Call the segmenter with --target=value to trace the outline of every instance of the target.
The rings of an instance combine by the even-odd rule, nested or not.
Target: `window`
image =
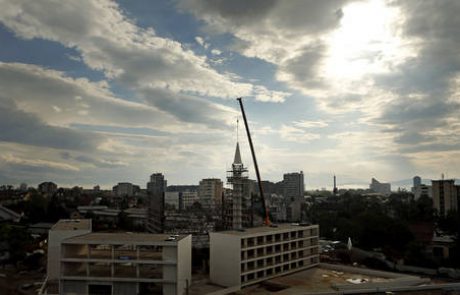
[[[88,285],[88,294],[91,295],[112,295],[112,286],[110,285],[101,285],[92,284]]]

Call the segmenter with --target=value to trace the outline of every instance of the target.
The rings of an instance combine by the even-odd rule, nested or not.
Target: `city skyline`
[[[35,184],[50,180],[61,186],[81,185],[86,187],[98,184],[106,188],[125,181],[145,186],[150,174],[161,171],[170,184],[197,184],[201,179],[215,177],[223,179],[232,162],[235,143],[240,141],[242,161],[248,167],[250,179],[256,178],[242,123],[237,140],[236,119],[241,116],[235,97],[243,97],[263,180],[280,181],[284,173],[304,171],[306,189],[332,188],[334,173],[339,187],[367,187],[372,177],[391,184],[418,175],[425,179],[439,179],[442,172],[448,177],[460,176],[459,127],[459,36],[456,32],[460,3],[456,1],[267,1],[136,1],[28,2],[30,1],[1,1],[0,15],[0,125],[0,184]]]

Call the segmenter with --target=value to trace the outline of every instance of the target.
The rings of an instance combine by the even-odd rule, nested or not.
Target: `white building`
[[[416,175],[413,179],[413,186],[411,190],[414,195],[414,199],[417,200],[421,197],[424,196],[431,198],[432,198],[432,187],[428,185],[422,184],[422,181],[421,177],[417,176]]]
[[[419,185],[412,188],[412,192],[414,193],[414,199],[417,200],[421,197],[424,196],[428,196],[426,197],[432,198],[432,187],[428,185],[422,184]]]
[[[162,294],[169,295],[186,293],[186,288],[191,282],[191,235],[172,236],[161,234],[129,233],[91,233],[91,220],[61,220],[51,229],[49,237],[48,262],[48,280],[58,281],[58,287],[55,293],[48,291],[47,294],[74,294],[78,295],[89,294],[107,295],[118,294]]]
[[[285,224],[274,227],[265,227],[249,228],[242,231],[236,231],[214,232],[210,233],[210,278],[213,283],[226,287],[237,286],[245,286],[269,279],[315,266],[319,264],[318,243],[319,225],[306,226],[290,225]]]
[[[384,195],[390,195],[391,193],[391,184],[389,183],[382,183],[377,180],[374,178],[372,178],[370,186],[370,190],[371,190],[376,193],[378,193]]]

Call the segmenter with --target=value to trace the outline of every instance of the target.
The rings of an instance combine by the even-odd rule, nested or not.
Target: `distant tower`
[[[333,194],[336,195],[338,194],[338,189],[336,183],[336,175],[334,175],[333,178],[334,187],[333,190]]]
[[[421,185],[422,184],[421,177],[417,176],[413,177],[413,187],[417,187]]]
[[[232,230],[242,230],[242,208],[243,186],[244,182],[247,178],[247,170],[242,164],[239,146],[239,143],[237,142],[235,154],[233,163],[232,168],[228,173],[227,179],[228,183],[232,185],[233,189],[232,196]]]

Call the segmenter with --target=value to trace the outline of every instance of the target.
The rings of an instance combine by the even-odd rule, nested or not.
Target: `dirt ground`
[[[16,270],[11,268],[7,269],[0,267],[0,295],[33,295],[38,294],[37,290],[41,287],[41,283],[44,281],[45,275],[43,272],[33,271],[23,271],[19,272]]]

